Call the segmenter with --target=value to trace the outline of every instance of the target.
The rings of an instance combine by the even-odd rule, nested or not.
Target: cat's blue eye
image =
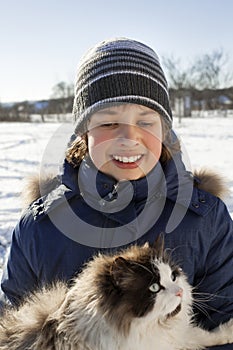
[[[155,283],[153,283],[149,288],[150,291],[155,293],[159,292],[161,288],[160,288],[159,284]]]

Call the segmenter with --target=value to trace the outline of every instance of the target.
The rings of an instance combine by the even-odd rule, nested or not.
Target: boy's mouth
[[[141,154],[139,155],[124,156],[120,155],[112,155],[112,160],[115,165],[119,168],[124,169],[133,169],[138,167],[141,162],[143,158],[143,155]]]
[[[126,163],[134,163],[138,161],[142,158],[143,155],[141,153],[140,155],[130,156],[126,156],[114,155],[111,157],[115,160],[119,162]]]

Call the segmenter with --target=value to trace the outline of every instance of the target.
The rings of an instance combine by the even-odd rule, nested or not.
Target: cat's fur
[[[192,322],[192,291],[182,271],[170,261],[161,248],[151,246],[147,244],[142,247],[133,246],[115,255],[99,255],[87,264],[82,273],[75,278],[72,287],[68,289],[65,283],[60,282],[50,288],[44,289],[31,295],[18,309],[7,309],[0,321],[0,350],[136,350],[142,349],[151,350],[188,350],[201,349],[208,346],[233,342],[233,321],[228,322],[211,332],[204,331]]]

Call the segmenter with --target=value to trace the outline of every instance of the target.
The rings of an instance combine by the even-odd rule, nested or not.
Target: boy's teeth
[[[124,163],[131,163],[135,162],[141,158],[141,155],[127,157],[125,156],[120,156],[114,155],[113,157],[114,159]]]

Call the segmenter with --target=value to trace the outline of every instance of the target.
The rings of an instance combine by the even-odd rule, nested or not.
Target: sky
[[[193,58],[220,48],[229,56],[228,66],[233,69],[233,43],[232,39],[233,29],[232,15],[233,11],[233,0],[115,0],[87,0],[0,0],[0,102],[14,102],[18,101],[46,99],[51,97],[53,87],[62,80],[68,83],[74,83],[78,63],[81,57],[90,47],[103,40],[114,37],[127,37],[141,41],[150,46],[157,52],[160,58],[164,56],[173,56],[180,59],[183,65],[189,64]]]

